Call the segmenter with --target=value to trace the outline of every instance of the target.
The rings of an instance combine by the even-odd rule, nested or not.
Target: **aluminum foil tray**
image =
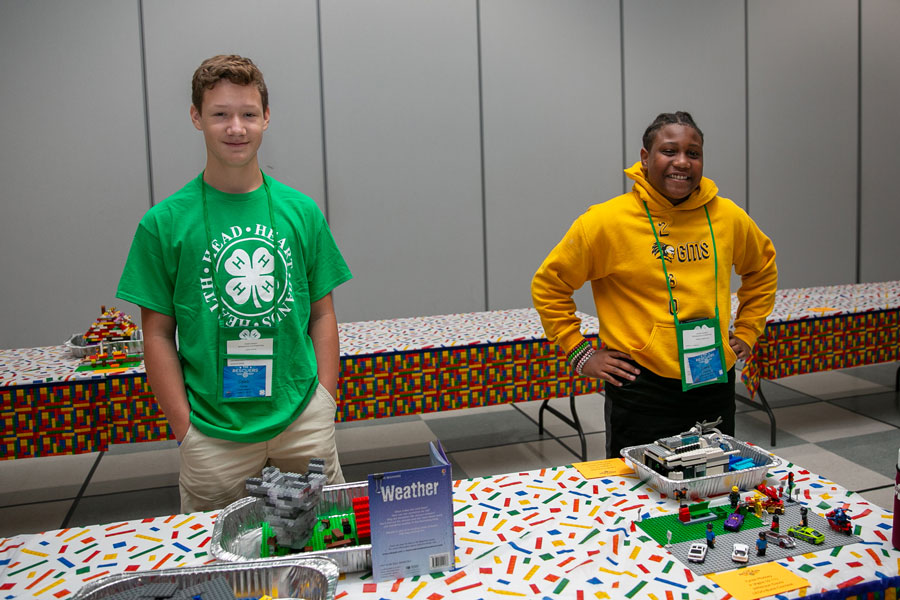
[[[729,493],[734,485],[743,490],[749,490],[754,488],[766,479],[766,471],[781,464],[779,459],[756,447],[737,440],[724,434],[724,439],[731,444],[733,449],[739,450],[739,456],[753,460],[757,466],[747,469],[687,479],[670,479],[642,463],[643,451],[649,445],[642,445],[623,448],[621,454],[625,460],[637,474],[659,493],[673,498],[675,490],[687,488],[689,497],[706,497]]]
[[[64,342],[64,346],[68,349],[73,356],[77,358],[83,358],[102,351],[123,351],[134,354],[144,352],[144,344],[142,336],[142,330],[137,330],[132,335],[132,339],[126,340],[105,342],[94,344],[85,344],[83,334],[73,334],[69,339]]]
[[[161,583],[175,583],[179,589],[184,589],[217,577],[223,577],[231,586],[236,598],[257,598],[267,595],[277,598],[301,598],[305,600],[332,600],[335,595],[339,574],[337,566],[327,558],[291,558],[265,559],[235,564],[215,564],[110,575],[92,582],[79,590],[71,600],[100,600],[150,584]]]
[[[211,542],[210,552],[217,560],[233,562],[255,559],[259,560],[261,539],[260,523],[265,520],[264,503],[263,499],[252,497],[246,497],[231,504],[221,511],[215,522]],[[305,552],[289,555],[300,557],[323,557],[336,562],[341,573],[348,573],[372,569],[371,544],[362,545],[314,552]],[[352,512],[352,498],[368,496],[368,482],[355,482],[324,487],[321,500],[317,512],[323,514],[338,512]]]

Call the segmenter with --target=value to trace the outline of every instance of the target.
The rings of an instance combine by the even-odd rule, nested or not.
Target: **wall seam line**
[[[862,72],[863,64],[862,49],[863,45],[862,36],[862,0],[858,0],[857,6],[857,113],[856,184],[856,277],[856,284],[861,282],[862,257],[861,253],[862,249],[862,170],[863,166],[862,157],[862,127],[863,123],[862,114],[863,110],[862,101],[862,87],[863,83]]]
[[[744,0],[744,83],[745,87],[744,91],[745,101],[744,113],[745,117],[745,204],[748,215],[750,214],[750,131],[749,100],[749,16],[748,1]]]
[[[145,144],[147,164],[147,170],[149,201],[150,207],[154,206],[155,202],[155,192],[154,188],[150,132],[149,111],[149,90],[147,73],[146,46],[144,30],[144,19],[143,0],[139,0],[137,5],[138,11],[139,45],[140,53],[142,85],[142,89],[145,137]]]
[[[480,0],[476,0],[476,38],[477,60],[478,96],[479,132],[480,176],[482,220],[483,248],[484,298],[484,310],[490,310],[488,259],[488,238],[486,192],[484,139],[483,79],[482,66],[482,45],[481,12]]]
[[[331,226],[330,217],[330,202],[328,168],[326,130],[324,82],[324,65],[322,35],[321,0],[316,0],[316,13],[317,35],[319,76],[320,96],[320,119],[322,154],[323,190],[323,197],[324,215],[326,220]]]
[[[625,73],[625,43],[624,20],[624,0],[619,0],[620,50],[620,80],[621,118],[622,128],[621,132],[622,142],[622,149],[621,164],[623,169],[628,168],[627,153],[626,100]],[[622,183],[622,194],[627,193],[627,177],[623,174],[621,179]]]

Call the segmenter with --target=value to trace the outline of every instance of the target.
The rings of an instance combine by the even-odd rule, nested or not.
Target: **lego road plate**
[[[221,561],[240,562],[252,559],[259,559],[261,539],[260,523],[265,519],[264,500],[260,498],[246,497],[231,504],[221,511],[214,525],[210,548],[211,555]],[[372,569],[371,544],[313,552],[296,553],[288,556],[309,557],[324,557],[336,562],[341,573],[348,573]],[[368,495],[368,482],[355,482],[324,487],[317,512],[323,514],[342,512],[352,512],[352,499]]]
[[[689,562],[688,555],[692,541],[673,544],[668,550],[695,573],[701,575],[729,570],[740,567],[756,565],[771,561],[782,561],[792,556],[821,551],[862,541],[861,537],[836,532],[831,529],[827,520],[810,509],[807,515],[809,525],[826,536],[824,542],[818,546],[796,538],[794,548],[783,548],[774,542],[768,542],[765,556],[757,556],[756,541],[760,532],[770,528],[770,523],[763,527],[746,528],[734,533],[727,532],[716,537],[714,548],[709,548],[703,563]],[[800,504],[793,502],[786,502],[785,515],[781,516],[779,531],[785,534],[790,527],[801,523]],[[750,549],[748,563],[737,563],[730,559],[734,543],[745,543]]]
[[[628,447],[621,450],[621,455],[637,474],[659,493],[674,498],[674,492],[683,488],[687,489],[688,498],[701,498],[728,493],[734,485],[743,490],[749,490],[754,488],[765,480],[767,470],[779,466],[781,460],[758,448],[737,440],[727,435],[722,435],[725,441],[731,444],[733,449],[738,450],[741,457],[752,459],[756,467],[718,474],[680,480],[668,478],[647,466],[642,461],[644,450],[648,445],[643,445]]]
[[[335,596],[339,572],[335,563],[325,558],[292,557],[251,561],[238,564],[215,564],[196,567],[185,567],[111,575],[97,580],[79,590],[72,600],[100,600],[121,594],[133,593],[135,598],[140,598],[140,587],[161,583],[174,583],[180,591],[219,577],[224,578],[231,587],[236,598],[255,598],[266,594],[276,598],[303,598],[307,600],[332,600]]]

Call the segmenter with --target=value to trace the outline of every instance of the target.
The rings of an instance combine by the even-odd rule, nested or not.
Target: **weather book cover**
[[[452,496],[452,476],[450,464],[439,442],[430,446],[431,466],[407,470],[368,475],[368,480],[372,549],[373,577],[375,581],[392,580],[448,570],[455,565]]]

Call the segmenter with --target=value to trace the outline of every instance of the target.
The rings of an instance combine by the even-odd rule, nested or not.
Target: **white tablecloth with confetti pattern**
[[[574,468],[567,466],[455,482],[454,495],[457,569],[438,575],[374,583],[369,573],[349,574],[339,582],[336,598],[345,600],[395,598],[430,600],[476,598],[546,598],[550,599],[627,598],[727,598],[727,593],[705,577],[697,575],[631,523],[640,513],[643,519],[677,512],[677,503],[660,495],[633,475],[587,480]],[[212,557],[207,553],[216,513],[199,513],[67,529],[0,540],[0,600],[29,599],[65,600],[85,584],[107,574],[208,563]],[[900,553],[890,545],[892,514],[866,502],[862,497],[799,467],[782,461],[782,466],[769,471],[769,483],[779,485],[792,470],[804,504],[820,515],[838,505],[849,507],[863,542],[792,557],[778,562],[810,582],[810,587],[778,597],[792,598],[898,574]]]

